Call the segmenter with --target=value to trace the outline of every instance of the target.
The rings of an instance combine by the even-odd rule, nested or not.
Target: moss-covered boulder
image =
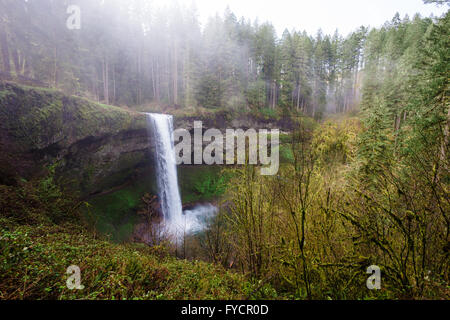
[[[0,178],[2,183],[10,183],[17,176],[28,177],[39,173],[46,165],[58,162],[58,172],[73,182],[73,187],[86,194],[98,192],[121,183],[132,174],[135,168],[147,163],[150,156],[146,120],[143,114],[116,107],[99,104],[75,96],[67,96],[55,90],[27,87],[8,82],[0,82]]]

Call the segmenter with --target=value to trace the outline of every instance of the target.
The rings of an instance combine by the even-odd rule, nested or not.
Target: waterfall
[[[161,114],[146,113],[149,131],[149,135],[154,137],[156,152],[155,156],[156,164],[157,184],[161,207],[164,219],[165,229],[176,237],[180,237],[184,234],[201,231],[206,226],[208,219],[215,215],[219,211],[216,207],[210,204],[197,205],[193,208],[183,212],[181,199],[179,190],[177,172],[174,142],[173,135],[173,116],[169,115]]]
[[[170,229],[180,223],[183,217],[182,212],[182,206],[178,183],[176,163],[173,136],[173,117],[170,115],[146,113],[149,127],[153,134],[155,143],[156,151],[155,157],[156,162],[157,184],[161,207],[165,222]]]

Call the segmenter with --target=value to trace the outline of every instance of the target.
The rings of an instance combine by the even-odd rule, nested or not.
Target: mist
[[[187,5],[170,2],[164,6],[141,0],[79,1],[25,0],[2,2],[2,44],[3,78],[13,77],[51,87],[107,104],[123,106],[156,105],[177,108],[185,107],[230,108],[239,110],[283,108],[317,116],[325,112],[347,111],[353,109],[359,102],[358,88],[363,57],[364,39],[368,29],[363,27],[344,38],[338,33],[327,35],[319,31],[314,35],[294,30],[286,30],[280,39],[273,25],[238,17],[230,9],[210,17],[202,27],[195,4]]]

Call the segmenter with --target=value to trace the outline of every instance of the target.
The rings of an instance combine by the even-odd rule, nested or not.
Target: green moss
[[[157,194],[156,180],[153,166],[148,166],[140,170],[135,176],[130,184],[116,191],[91,197],[88,201],[90,204],[90,212],[86,214],[92,221],[98,231],[103,234],[109,234],[112,240],[117,242],[126,241],[131,234],[133,226],[138,222],[137,209],[141,203],[142,196],[146,193]],[[225,183],[227,180],[223,173],[223,167],[217,166],[179,166],[178,171],[179,185],[183,203],[189,203],[214,200],[221,196],[225,190]]]
[[[90,205],[89,210],[85,210],[85,216],[89,218],[97,230],[101,233],[106,235],[110,235],[112,240],[118,242],[127,241],[132,233],[134,225],[138,222],[137,210],[141,202],[142,196],[146,193],[157,194],[153,168],[147,167],[141,169],[134,174],[134,178],[118,190],[103,194],[92,196],[88,201]]]
[[[0,83],[0,120],[4,128],[8,130],[9,134],[17,140],[17,144],[26,149],[42,149],[54,143],[58,143],[63,147],[68,145],[74,141],[78,141],[90,136],[97,136],[109,134],[116,134],[121,131],[146,128],[145,117],[141,114],[117,107],[103,105],[78,97],[69,97],[56,90],[23,86],[10,83]]]
[[[277,120],[279,119],[279,115],[276,109],[264,108],[257,111],[256,115],[268,120],[271,119]]]
[[[0,226],[0,296],[7,299],[43,299],[47,300],[104,299],[144,300],[149,299],[215,299],[276,298],[276,293],[273,289],[264,291],[263,296],[259,284],[248,282],[244,276],[207,263],[195,261],[178,260],[171,256],[168,249],[160,246],[151,248],[147,246],[138,244],[120,245],[97,239],[78,225],[58,226],[54,225],[24,226],[16,225],[8,220],[2,219]],[[74,264],[81,268],[83,290],[69,290],[66,285],[67,278],[66,269]]]
[[[286,144],[282,145],[279,146],[280,158],[280,162],[285,163],[293,163],[294,161],[294,154],[293,154],[291,146]]]
[[[83,167],[83,178],[80,184],[81,191],[84,193],[88,193],[93,191],[106,190],[114,186],[121,185],[133,175],[137,166],[142,163],[145,163],[145,156],[144,152],[139,152],[139,151],[122,154],[114,163],[97,161],[95,159],[91,159],[89,163],[83,163],[78,166]],[[72,173],[74,180],[80,173],[77,171]]]
[[[0,100],[6,99],[6,97],[10,95],[14,95],[14,92],[12,92],[6,88],[2,90],[0,90]]]
[[[183,203],[190,203],[202,201],[208,201],[213,200],[221,196],[225,190],[225,184],[228,179],[224,170],[224,166],[178,166],[178,179]]]

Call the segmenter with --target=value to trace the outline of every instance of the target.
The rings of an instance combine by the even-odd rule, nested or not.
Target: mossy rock
[[[3,182],[9,182],[13,176],[28,177],[38,174],[45,166],[55,162],[59,162],[58,174],[73,180],[73,187],[85,193],[97,192],[106,187],[123,182],[125,176],[131,174],[133,169],[149,160],[149,143],[145,115],[117,107],[98,104],[85,99],[73,96],[67,96],[56,90],[23,86],[8,82],[0,82],[0,177]]]

